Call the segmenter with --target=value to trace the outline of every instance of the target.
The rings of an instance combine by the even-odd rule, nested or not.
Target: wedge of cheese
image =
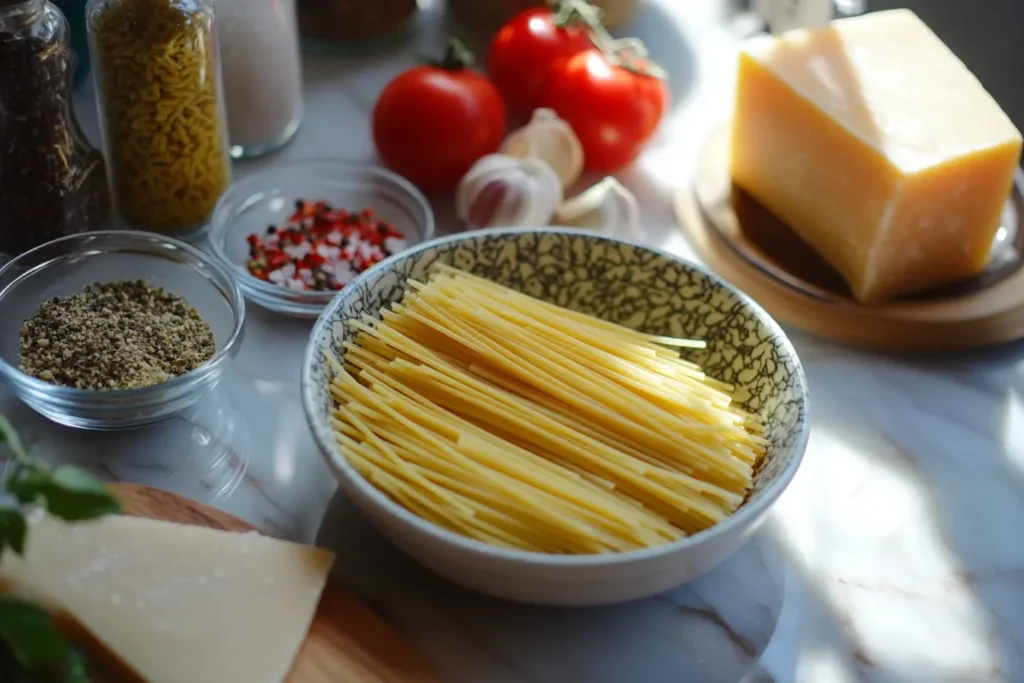
[[[153,683],[278,683],[284,681],[307,634],[334,558],[329,551],[294,544],[255,534],[241,534],[128,517],[108,517],[96,522],[68,524],[41,515],[32,521],[24,558],[6,551],[0,564],[0,583],[6,590],[73,618],[83,629],[141,679]]]
[[[731,157],[732,180],[782,219],[844,277],[857,300],[872,302],[970,277],[983,271],[1021,153],[1022,135],[970,71],[915,14],[907,10],[894,10],[834,21],[829,27],[755,38],[740,54]]]

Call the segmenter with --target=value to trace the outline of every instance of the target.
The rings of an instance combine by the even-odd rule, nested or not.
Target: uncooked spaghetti
[[[381,491],[418,516],[454,532],[498,546],[538,552],[580,554],[626,551],[664,544],[720,523],[740,506],[751,485],[754,469],[767,444],[759,418],[740,409],[731,398],[733,387],[706,376],[699,367],[680,358],[678,348],[702,343],[649,335],[544,302],[444,265],[425,283],[412,281],[406,296],[376,319],[367,316],[351,323],[356,333],[346,345],[343,362],[330,358],[336,370],[330,389],[335,405],[332,420],[340,450],[358,472]]]

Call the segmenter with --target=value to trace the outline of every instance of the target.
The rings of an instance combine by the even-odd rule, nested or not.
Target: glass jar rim
[[[41,9],[49,0],[0,0],[0,11],[11,10],[18,10]]]

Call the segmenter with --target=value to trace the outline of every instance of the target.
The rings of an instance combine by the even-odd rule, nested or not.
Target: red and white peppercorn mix
[[[249,272],[257,278],[297,291],[321,291],[340,290],[362,272],[389,256],[406,248],[406,236],[388,223],[377,219],[373,210],[369,208],[356,212],[335,208],[323,201],[298,200],[295,204],[295,211],[283,226],[270,225],[264,235],[252,234],[246,237],[250,248]]]

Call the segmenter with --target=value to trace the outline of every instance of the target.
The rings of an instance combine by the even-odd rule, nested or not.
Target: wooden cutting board
[[[1024,173],[1018,173],[1004,216],[1007,238],[994,253],[990,269],[982,277],[947,289],[874,306],[862,305],[853,300],[841,277],[783,223],[746,194],[734,187],[728,170],[729,128],[726,123],[711,132],[700,150],[692,183],[679,189],[676,198],[677,224],[707,266],[753,298],[780,322],[835,341],[883,350],[904,352],[963,351],[1024,339]]]
[[[288,678],[288,683],[438,683],[438,679],[424,658],[395,630],[336,583],[329,582],[325,589],[305,643]],[[178,495],[142,485],[119,483],[110,485],[111,490],[123,500],[127,515],[238,532],[253,531],[255,527],[231,515],[212,507]]]

